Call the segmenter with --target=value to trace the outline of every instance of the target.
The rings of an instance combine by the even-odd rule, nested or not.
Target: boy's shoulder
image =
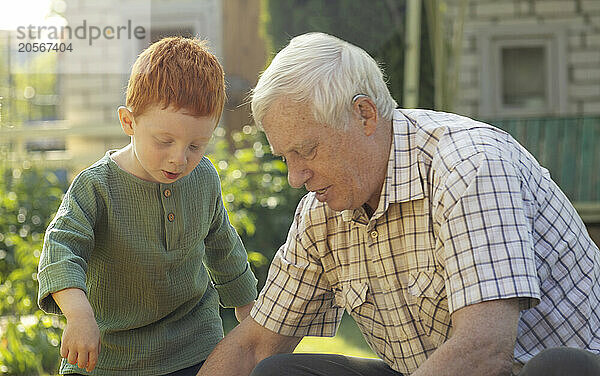
[[[110,159],[109,153],[108,153],[100,159],[80,172],[74,177],[69,189],[71,192],[75,191],[80,193],[93,191],[96,192],[99,188],[108,186],[109,183],[110,169],[109,163]]]
[[[91,181],[89,180],[101,181],[107,177],[109,173],[110,167],[109,168],[110,160],[110,154],[107,152],[102,158],[95,162],[91,165],[82,170],[74,179],[74,181],[80,180]]]
[[[213,182],[219,182],[219,176],[217,171],[212,162],[205,155],[203,157],[194,170],[191,175],[195,179],[201,179],[205,181],[207,180]]]

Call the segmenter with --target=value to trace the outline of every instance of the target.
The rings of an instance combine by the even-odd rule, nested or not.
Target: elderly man
[[[280,248],[271,265],[268,279],[249,317],[235,329],[215,348],[199,375],[301,375],[538,375],[600,375],[600,252],[590,238],[578,214],[544,168],[508,134],[489,125],[453,114],[429,111],[396,109],[377,63],[361,49],[327,34],[311,33],[293,38],[263,73],[252,95],[252,109],[255,120],[264,130],[274,153],[287,161],[290,186],[305,187],[310,191],[299,203],[286,243]],[[382,359],[367,359],[321,354],[290,354],[303,336],[334,336],[344,309],[354,318],[372,349]]]

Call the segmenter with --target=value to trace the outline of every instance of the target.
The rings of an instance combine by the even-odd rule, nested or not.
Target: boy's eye
[[[199,146],[197,145],[192,144],[192,145],[189,146],[190,150],[194,151],[198,151],[199,150]]]
[[[172,142],[171,140],[156,138],[157,141],[162,144],[171,144]]]

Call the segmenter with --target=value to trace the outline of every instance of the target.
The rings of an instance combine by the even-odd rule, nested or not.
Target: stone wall
[[[459,88],[456,112],[475,117],[483,115],[481,111],[481,99],[489,93],[482,92],[482,46],[481,33],[493,33],[494,28],[513,28],[517,30],[555,29],[566,36],[566,46],[564,54],[560,59],[564,59],[566,72],[566,107],[563,115],[600,114],[600,1],[596,0],[469,0],[464,25],[463,52],[460,68]],[[459,0],[448,0],[447,18],[450,23],[457,17]]]

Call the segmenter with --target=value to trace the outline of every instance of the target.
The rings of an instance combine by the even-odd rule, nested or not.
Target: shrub
[[[214,151],[208,156],[213,162],[221,177],[223,199],[231,222],[240,235],[248,252],[250,262],[259,281],[259,289],[264,283],[269,265],[276,251],[285,241],[297,204],[306,191],[302,189],[291,189],[287,182],[287,167],[281,159],[273,156],[263,133],[253,126],[245,125],[241,132],[237,132],[232,135],[233,145],[229,145],[221,128],[216,130]]]
[[[31,166],[29,162],[24,162],[22,168],[0,167],[0,373],[15,375],[27,375],[49,373],[55,373],[58,367],[58,348],[63,321],[56,316],[48,316],[37,308],[37,266],[42,246],[44,232],[59,205],[67,183],[59,181],[53,173]]]

